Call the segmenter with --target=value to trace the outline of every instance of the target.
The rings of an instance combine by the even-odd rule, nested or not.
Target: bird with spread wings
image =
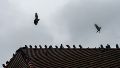
[[[39,14],[35,13],[35,17],[34,24],[37,25],[39,20],[41,19],[38,19],[38,15]]]
[[[101,27],[100,27],[96,24],[93,25],[96,27],[98,33],[99,32],[100,34]]]

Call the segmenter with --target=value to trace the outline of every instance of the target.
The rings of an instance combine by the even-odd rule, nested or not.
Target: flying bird
[[[93,25],[96,27],[98,33],[99,32],[100,34],[101,26],[100,28],[97,24]]]
[[[37,25],[39,20],[41,19],[38,19],[38,15],[39,14],[35,13],[35,17],[34,24]]]

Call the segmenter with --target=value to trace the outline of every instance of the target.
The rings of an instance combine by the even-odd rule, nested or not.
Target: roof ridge
[[[100,47],[96,48],[97,47],[93,48],[89,48],[91,47],[85,48],[83,48],[82,45],[78,45],[80,49],[119,49],[119,45],[117,44],[116,43],[116,48],[111,48],[111,47],[108,43],[107,46],[103,46],[101,43]],[[66,49],[63,45],[62,43],[59,48],[56,44],[54,48],[53,46],[51,45],[46,46],[48,45],[44,45],[44,46],[43,48],[40,44],[39,47],[41,49],[50,49],[55,48],[58,49],[56,48],[62,49]],[[34,45],[34,47],[31,45],[30,44],[28,48],[28,45],[25,45],[25,47],[21,47],[15,52],[18,52],[24,49],[29,48],[33,48],[38,49],[38,46],[36,45]],[[78,49],[75,44],[74,46],[73,44],[73,47],[69,46],[71,45],[67,45],[65,46],[69,49],[74,49],[72,48],[77,49]]]
[[[16,51],[14,55],[14,52],[12,58],[8,61],[6,61],[6,64],[2,64],[3,67],[6,68],[7,65],[11,62],[12,62],[13,59],[14,61],[14,57],[20,52],[23,57],[27,56],[25,54],[22,50],[27,48],[27,45],[24,46],[26,47],[21,47],[17,50]]]
[[[41,45],[39,45],[39,48],[37,47],[37,45],[34,46],[34,47],[32,47],[32,45],[29,45],[29,47],[26,45],[24,47],[20,47],[15,53],[15,54],[13,54],[13,57],[9,61],[6,61],[6,64],[3,64],[3,67],[5,68],[11,61],[14,60],[14,58],[16,56],[16,54],[18,54],[18,53],[21,54],[25,61],[28,64],[29,61],[30,59],[29,55],[27,55],[27,50],[26,49],[29,49],[30,48],[30,49],[33,48],[33,49],[97,49],[102,51],[104,51],[104,50],[110,50],[110,49],[120,49],[118,44],[116,44],[116,48],[111,48],[109,44],[107,44],[107,46],[104,46],[101,44],[100,47],[97,48],[95,47],[95,48],[90,48],[88,47],[88,48],[83,48],[82,45],[78,45],[79,46],[78,48],[74,44],[72,48],[70,45],[66,45],[67,48],[64,47],[63,44],[60,45],[60,47],[57,46],[56,44],[54,48],[52,45],[47,46],[46,44],[43,48],[42,47]],[[24,51],[25,50],[25,51]]]

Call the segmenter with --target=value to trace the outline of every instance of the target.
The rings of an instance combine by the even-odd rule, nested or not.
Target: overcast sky
[[[120,0],[0,0],[0,48],[0,64],[4,63],[11,58],[13,53],[20,47],[24,46],[25,44],[28,45],[39,45],[39,44],[43,45],[47,44],[48,45],[58,45],[58,47],[61,43],[66,44],[71,44],[69,45],[77,44],[75,45],[82,44],[84,48],[85,47],[90,47],[94,48],[95,47],[99,47],[100,44],[106,45],[107,44],[111,44],[112,47],[115,47],[116,42],[117,43],[119,44],[120,38],[120,30],[119,32],[120,26]],[[37,12],[39,16],[40,20],[37,26],[35,26],[33,22],[34,18],[34,13]],[[100,34],[95,32],[97,31],[96,30],[94,26],[95,23],[102,27],[101,32]],[[0,68],[2,68],[2,66],[0,66]]]

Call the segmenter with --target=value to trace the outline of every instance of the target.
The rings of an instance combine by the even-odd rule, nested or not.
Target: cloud
[[[0,60],[1,60],[0,63],[1,64],[5,63],[5,61],[9,60],[14,52],[20,47],[24,46],[25,45],[43,45],[47,44],[48,45],[53,44],[53,41],[55,37],[56,29],[55,31],[51,29],[55,29],[52,23],[50,23],[50,19],[48,18],[52,17],[49,15],[53,13],[56,11],[57,7],[61,7],[62,5],[66,3],[67,0],[66,1],[60,0],[59,1],[53,0],[49,1],[51,0],[0,0],[0,10],[1,8],[0,15],[0,46],[1,44],[0,55],[1,53]],[[36,27],[33,23],[34,17],[34,13],[37,12],[38,12],[39,17],[41,20],[39,22],[37,26]]]
[[[60,1],[52,0],[26,0],[0,0],[0,10],[1,8],[0,15],[0,38],[1,52],[0,50],[1,57],[0,55],[1,60],[1,64],[5,62],[6,60],[3,59],[10,59],[12,55],[20,46],[24,46],[26,44],[38,45],[41,44],[54,44],[52,45],[58,44],[58,47],[61,43],[66,44],[70,44],[71,46],[74,44],[78,45],[82,43],[83,47],[97,47],[101,44],[102,44],[106,45],[107,43],[112,44],[112,46],[113,48],[116,43],[119,43],[120,38],[120,34],[119,29],[120,29],[119,25],[120,19],[120,8],[119,10],[120,5],[120,1],[116,0],[58,0]],[[33,23],[34,17],[34,12],[38,12],[40,19],[41,19],[38,25],[36,27]],[[99,34],[96,33],[96,30],[94,26],[95,23],[102,27],[101,33]]]
[[[120,37],[120,32],[117,30],[120,29],[119,25],[120,19],[119,21],[120,16],[119,11],[120,13],[120,8],[119,10],[120,5],[120,1],[116,0],[78,0],[74,0],[65,5],[61,10],[59,8],[57,15],[55,15],[55,22],[57,22],[56,25],[58,25],[58,28],[61,28],[60,31],[64,31],[63,29],[68,30],[66,31],[65,31],[67,35],[69,36],[72,43],[79,42],[83,44],[84,46],[88,46],[93,47],[97,46],[101,44],[106,44],[108,43],[113,45],[111,46],[115,46],[113,44],[119,43]],[[96,30],[94,26],[95,23],[102,27],[102,29],[100,34],[96,34]]]

